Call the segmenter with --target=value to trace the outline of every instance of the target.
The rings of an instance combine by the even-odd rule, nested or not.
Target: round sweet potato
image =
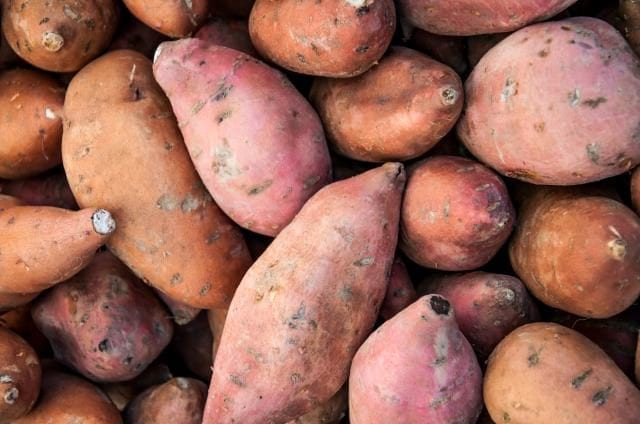
[[[78,70],[106,49],[109,44],[117,26],[117,12],[115,0],[77,0],[70,2],[65,0],[27,1],[8,0],[3,2],[2,30],[8,42],[19,56],[36,67],[53,72],[70,72]]]
[[[537,184],[574,185],[595,181],[623,173],[640,162],[640,120],[636,113],[640,106],[640,61],[630,49],[626,41],[613,27],[601,20],[583,17],[532,25],[507,37],[484,55],[466,82],[466,108],[457,128],[459,136],[471,153],[504,175]]]
[[[452,69],[416,51],[402,47],[392,47],[378,65],[358,77],[346,79],[315,79],[310,96],[324,124],[328,138],[338,152],[350,158],[363,161],[379,162],[410,159],[421,155],[431,148],[452,129],[459,117],[464,100],[463,87],[459,77]]]
[[[593,423],[635,424],[640,416],[640,392],[607,355],[584,336],[568,328],[553,323],[533,323],[520,327],[507,336],[497,347],[489,359],[484,381],[484,399],[492,419],[497,423],[558,424]]]
[[[296,0],[256,0],[249,19],[249,30],[253,43],[262,56],[289,70],[303,74],[332,77],[350,77],[363,73],[374,65],[382,56],[389,45],[395,30],[396,20],[395,6],[392,0],[331,0],[308,2]]]
[[[54,79],[39,71],[23,69],[15,69],[0,73],[0,133],[2,137],[0,144],[0,178],[15,179],[35,175],[61,164],[62,119],[61,114],[65,92],[64,88]]]
[[[179,38],[188,36],[198,28],[206,19],[209,13],[209,0],[123,0],[123,2],[132,14],[148,26],[161,33],[173,38]]]
[[[41,367],[36,353],[30,345],[19,336],[11,331],[0,326],[0,424],[9,424],[28,413],[35,403],[40,391],[41,375]]]
[[[426,267],[452,271],[473,270],[484,265],[494,256],[510,235],[515,221],[515,213],[506,187],[498,175],[478,162],[464,158],[452,156],[433,156],[413,165],[408,172],[408,180],[402,208],[400,247],[414,262]]]

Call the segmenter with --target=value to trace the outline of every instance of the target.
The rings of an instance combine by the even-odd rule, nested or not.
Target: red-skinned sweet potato
[[[20,198],[24,203],[35,206],[50,206],[77,211],[78,207],[63,170],[46,175],[41,175],[31,178],[0,182],[0,192]]]
[[[254,57],[258,57],[258,54],[253,45],[249,33],[247,21],[226,19],[214,17],[197,31],[194,36],[210,44],[222,46],[243,52]]]
[[[193,32],[205,21],[209,14],[209,0],[191,0],[187,1],[179,0],[123,0],[123,2],[132,14],[145,24],[157,31],[170,37],[177,38],[189,36]]]
[[[408,273],[406,266],[402,260],[398,257],[394,260],[387,290],[380,312],[380,317],[385,320],[388,320],[406,307],[416,301],[418,297],[415,289]]]

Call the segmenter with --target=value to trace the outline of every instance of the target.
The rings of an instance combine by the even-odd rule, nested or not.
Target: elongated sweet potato
[[[209,0],[191,0],[187,1],[179,0],[123,0],[123,2],[132,14],[145,24],[157,31],[170,37],[176,38],[185,37],[194,32],[206,19],[209,13]]]
[[[41,375],[40,363],[37,354],[29,344],[19,336],[11,331],[0,326],[0,423],[8,424],[28,413],[35,403],[40,391]]]
[[[15,294],[37,293],[71,277],[88,265],[98,248],[105,243],[116,228],[115,221],[109,212],[103,209],[88,208],[78,211],[71,211],[50,207],[28,206],[16,206],[0,212],[0,270],[0,292]]]
[[[390,0],[371,1],[367,0],[327,0],[319,2],[303,2],[296,0],[256,0],[249,18],[249,29],[253,43],[262,56],[289,70],[304,74],[331,77],[349,77],[361,74],[373,66],[382,56],[390,44],[396,25],[396,15],[394,2]]]
[[[594,423],[634,424],[640,416],[640,392],[604,352],[585,337],[570,329],[551,323],[533,323],[518,328],[504,339],[497,347],[489,359],[484,382],[484,399],[492,419],[499,423],[555,424]]]
[[[175,333],[171,343],[172,350],[181,361],[187,369],[203,381],[209,381],[211,377],[213,361],[213,338],[207,315],[207,311],[203,311],[186,325],[179,326],[175,329]]]
[[[364,342],[354,357],[349,380],[349,406],[350,424],[424,423],[475,423],[482,408],[481,388],[482,374],[479,364],[469,343],[458,328],[455,319],[454,309],[446,299],[438,295],[431,295],[422,297],[382,325]]]
[[[320,119],[307,101],[290,83],[282,73],[243,53],[225,47],[212,45],[196,38],[160,44],[154,62],[154,75],[170,100],[189,152],[197,170],[215,201],[225,213],[241,226],[257,233],[274,236],[286,226],[309,198],[329,181],[331,176],[330,159]]]
[[[348,392],[346,384],[331,398],[326,402],[310,412],[293,420],[288,422],[287,424],[340,424],[345,416],[347,415],[348,399]]]
[[[403,165],[390,163],[350,179],[328,185],[311,198],[292,222],[276,238],[245,275],[231,303],[214,364],[213,376],[203,423],[243,423],[286,422],[312,410],[333,396],[346,381],[350,362],[357,349],[372,329],[384,297],[397,241],[400,202],[405,179]]]
[[[63,170],[51,174],[24,179],[13,180],[0,183],[0,192],[22,199],[24,203],[35,206],[50,206],[77,211],[78,207]]]
[[[417,300],[417,294],[404,263],[400,258],[396,257],[393,264],[387,290],[380,312],[380,318],[388,320],[406,307],[413,303]]]
[[[63,163],[72,190],[80,206],[95,205],[111,208],[118,219],[119,230],[108,244],[109,249],[141,278],[174,299],[198,308],[226,307],[235,289],[251,260],[240,231],[212,201],[191,163],[169,103],[153,78],[151,62],[138,52],[120,50],[107,53],[87,66],[75,76],[69,85],[64,107],[66,119],[63,137]]]
[[[346,79],[315,79],[310,96],[320,115],[327,131],[328,137],[337,151],[350,158],[365,161],[381,162],[391,160],[407,160],[421,155],[430,149],[454,127],[462,109],[464,96],[461,79],[452,69],[414,50],[393,46],[377,66],[357,77]]]
[[[258,57],[258,53],[253,46],[249,33],[247,21],[226,19],[214,17],[197,31],[194,37],[203,40],[210,44],[222,46],[243,52],[254,57]]]

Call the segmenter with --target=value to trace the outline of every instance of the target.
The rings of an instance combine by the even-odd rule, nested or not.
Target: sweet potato
[[[255,0],[210,0],[212,12],[217,16],[233,17],[238,18],[248,18],[249,16]]]
[[[465,83],[467,101],[465,111],[457,127],[458,135],[472,154],[504,175],[537,184],[576,185],[599,180],[626,172],[640,162],[640,123],[633,111],[640,107],[640,60],[629,48],[623,37],[609,24],[594,18],[581,17],[529,26],[510,35],[484,55]]]
[[[134,379],[125,382],[111,383],[105,383],[99,386],[114,404],[121,413],[131,401],[144,391],[152,386],[160,385],[173,378],[173,374],[167,365],[160,362],[156,362],[144,370],[143,373]]]
[[[403,261],[397,257],[394,261],[391,271],[389,282],[384,300],[380,310],[380,317],[385,320],[388,320],[406,307],[416,301],[418,297],[405,265]]]
[[[455,311],[455,317],[461,331],[481,358],[486,358],[503,338],[516,328],[522,325],[539,320],[540,316],[538,309],[528,293],[526,288],[520,280],[511,276],[477,271],[469,273],[427,278],[419,285],[419,294],[438,294],[448,299]]]
[[[192,0],[188,1],[178,0],[123,0],[123,2],[130,12],[141,21],[150,27],[159,32],[173,38],[177,38],[189,36],[193,32],[205,21],[209,14],[209,0]]]
[[[0,326],[0,423],[8,424],[28,413],[35,403],[40,390],[41,376],[41,369],[37,354],[29,344],[19,336],[11,331]]]
[[[515,219],[515,212],[506,187],[498,175],[478,162],[469,159],[451,156],[433,156],[413,165],[409,168],[407,187],[402,207],[400,247],[411,259],[420,265],[436,269],[453,271],[472,270],[483,266],[493,257],[511,234]]]
[[[199,29],[195,34],[195,38],[198,38],[210,44],[227,47],[235,50],[240,51],[257,58],[258,54],[253,46],[248,29],[248,25],[247,21],[226,19],[215,17]]]
[[[487,0],[482,2],[475,0],[450,0],[445,2],[437,0],[398,0],[397,4],[400,13],[410,24],[427,31],[438,34],[449,35],[471,35],[497,33],[512,31],[523,27],[533,22],[541,21],[559,13],[578,0],[546,0],[532,1],[510,0]]]
[[[0,292],[0,313],[10,311],[17,307],[19,307],[27,304],[36,297],[38,293],[23,294],[15,293],[4,293]]]
[[[26,341],[35,351],[39,357],[50,357],[52,352],[49,344],[46,338],[37,328],[30,314],[31,304],[24,304],[4,313],[0,314],[0,327],[4,327],[18,335]]]
[[[0,293],[21,294],[37,293],[71,277],[88,265],[98,248],[105,243],[115,230],[116,224],[110,213],[103,209],[88,208],[78,211],[71,211],[50,207],[28,206],[16,206],[0,212],[0,270]]]
[[[127,49],[136,51],[146,56],[147,58],[152,59],[155,51],[158,45],[163,42],[169,40],[169,37],[156,31],[129,14],[125,14],[121,20],[120,27],[116,33],[112,42],[109,47],[109,50],[114,50]]]
[[[351,77],[361,74],[373,66],[383,55],[390,43],[395,30],[396,22],[395,6],[392,0],[369,1],[365,0],[327,0],[319,2],[303,2],[296,0],[256,0],[249,18],[249,29],[253,43],[262,56],[291,71],[310,75],[332,77]]]
[[[1,212],[8,208],[16,206],[20,206],[24,205],[24,202],[18,198],[0,193],[0,212]],[[4,185],[1,186],[4,187]]]
[[[27,69],[14,69],[0,73],[0,131],[2,138],[0,145],[0,178],[14,179],[35,175],[59,165],[61,161],[60,147],[62,135],[62,124],[61,113],[65,93],[64,89],[56,80],[41,72]]]
[[[194,320],[187,324],[176,328],[174,336],[171,342],[172,349],[180,360],[189,371],[204,381],[210,381],[213,362],[213,339],[211,329],[210,329],[206,311],[202,311]]]
[[[243,423],[286,422],[307,413],[332,397],[346,381],[350,362],[357,349],[372,329],[384,297],[397,241],[400,202],[405,179],[403,165],[390,163],[352,178],[328,185],[311,198],[294,219],[279,235],[248,271],[237,290],[229,310],[214,364],[213,375],[203,423]]]
[[[482,408],[481,388],[482,374],[479,364],[469,343],[458,328],[455,319],[454,309],[446,299],[436,294],[422,297],[386,322],[371,335],[358,350],[354,358],[349,379],[349,411],[351,424],[424,423],[475,423]]]
[[[215,362],[215,358],[219,347],[221,338],[223,331],[224,326],[228,313],[228,309],[209,309],[207,315],[210,329],[213,336],[212,358],[212,362]]]
[[[161,299],[170,311],[173,319],[176,324],[181,325],[185,325],[192,321],[201,311],[201,309],[192,307],[188,305],[181,302],[177,301],[166,295],[162,292],[156,289],[155,292]]]
[[[640,392],[604,352],[585,337],[570,329],[551,323],[533,323],[520,327],[510,334],[499,344],[489,359],[484,381],[484,399],[492,419],[499,423],[555,424],[594,423],[633,424],[640,416]]]
[[[624,34],[634,52],[640,55],[640,2],[637,0],[619,0],[619,15],[621,16],[624,23]]]
[[[120,50],[107,53],[84,68],[71,80],[65,100],[64,111],[66,118],[62,145],[64,166],[72,190],[80,206],[100,205],[114,211],[119,223],[119,230],[109,242],[108,248],[132,269],[136,275],[174,299],[197,308],[227,307],[235,289],[251,260],[241,233],[212,201],[191,163],[169,103],[153,78],[151,62],[141,54],[130,50]]]
[[[445,64],[455,70],[458,75],[465,75],[469,68],[467,61],[466,53],[465,38],[459,37],[446,36],[432,33],[416,28],[412,32],[408,41],[408,45],[415,49],[428,55],[438,61]]]
[[[12,180],[4,182],[0,182],[0,192],[19,198],[27,204],[35,206],[50,206],[77,211],[78,207],[63,170],[46,175],[41,175],[25,179]]]
[[[70,280],[58,285],[38,298],[32,306],[32,315],[35,323],[51,344],[56,359],[70,366],[90,380],[98,382],[113,382],[129,380],[139,375],[162,351],[169,343],[173,334],[173,324],[167,317],[163,306],[150,289],[143,284],[116,258],[110,252],[100,252],[84,270]]]
[[[633,171],[631,179],[631,201],[634,208],[636,212],[640,214],[640,166]]]
[[[39,399],[33,410],[23,418],[13,421],[13,424],[65,424],[69,423],[96,424],[123,424],[119,412],[102,391],[92,384],[81,378],[55,370],[44,370],[42,381],[42,387]]]
[[[330,180],[331,172],[330,159],[320,119],[307,101],[290,83],[282,73],[243,53],[225,47],[212,45],[195,38],[160,44],[153,66],[155,78],[168,96],[180,125],[184,140],[197,170],[215,201],[225,213],[241,226],[257,233],[274,236],[286,226],[309,198]]]
[[[509,244],[509,256],[514,270],[535,297],[548,305],[583,317],[606,318],[621,312],[630,306],[640,295],[640,218],[632,211],[621,203],[605,197],[583,195],[569,190],[557,190],[541,188],[530,196],[520,209],[520,222]]]
[[[346,384],[332,397],[326,402],[310,412],[293,420],[288,422],[287,424],[340,424],[346,415],[348,404],[348,392]]]
[[[364,161],[381,162],[389,160],[407,160],[421,155],[430,149],[453,128],[462,110],[464,94],[461,80],[452,69],[414,50],[393,46],[378,65],[358,77],[346,79],[315,79],[310,96],[325,126],[328,138],[338,152],[350,158]]]
[[[9,0],[3,2],[2,30],[9,44],[22,59],[39,68],[55,72],[68,72],[77,71],[107,48],[116,29],[118,16],[116,2],[112,0],[77,0],[70,2],[65,0],[33,1],[23,1]]]

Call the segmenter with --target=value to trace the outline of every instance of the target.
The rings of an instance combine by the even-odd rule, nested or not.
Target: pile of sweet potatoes
[[[640,424],[640,1],[392,0],[189,0],[55,0],[40,2],[2,1],[0,49],[0,424],[394,424]]]

